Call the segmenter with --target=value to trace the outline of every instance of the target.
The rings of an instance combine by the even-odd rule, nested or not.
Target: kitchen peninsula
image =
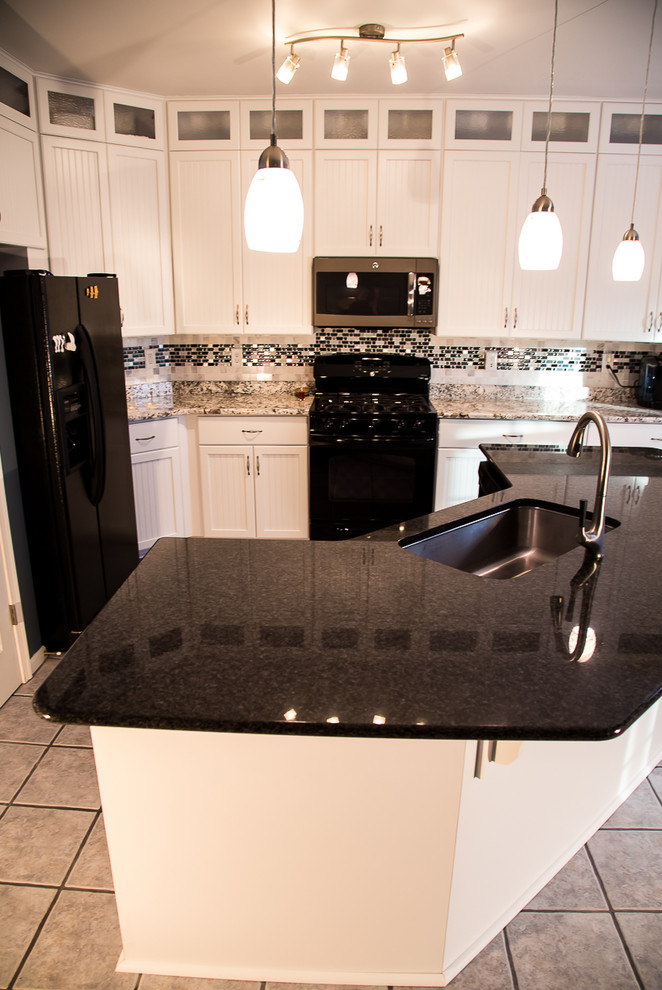
[[[545,498],[575,506],[584,497],[592,504],[599,453],[589,449],[575,462],[561,450],[522,447],[484,450],[506,490],[348,543],[171,539],[159,541],[35,696],[37,711],[56,720],[91,723],[124,946],[120,970],[287,982],[439,986],[450,980],[562,866],[640,782],[662,756],[662,717],[658,713],[662,676],[662,609],[650,539],[662,506],[662,456],[658,451],[615,448],[606,512],[620,524],[605,537],[605,554],[586,616],[576,579],[585,558],[581,546],[515,580],[490,580],[420,558],[397,544],[411,535],[519,497]],[[572,628],[587,620],[594,635],[591,657],[570,660]]]

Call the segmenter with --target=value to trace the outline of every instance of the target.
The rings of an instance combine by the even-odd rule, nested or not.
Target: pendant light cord
[[[276,106],[276,78],[275,55],[275,0],[272,0],[272,60],[272,103],[271,126],[271,143],[275,145],[276,126],[275,128]]]
[[[654,3],[649,44],[642,105],[642,109],[639,127],[639,138],[635,178],[633,198],[631,220],[631,227],[634,223],[634,218],[639,171],[641,150],[643,137],[643,132],[649,73],[656,15],[658,0],[654,0]]]
[[[550,80],[550,88],[547,121],[547,129],[545,145],[544,175],[543,178],[543,190],[546,190],[547,185],[548,150],[551,133],[553,89],[554,87],[554,73],[555,53],[557,29],[558,13],[558,0],[555,0],[553,36],[551,59]]]

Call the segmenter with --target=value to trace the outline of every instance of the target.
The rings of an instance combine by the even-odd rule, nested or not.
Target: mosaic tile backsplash
[[[568,346],[485,345],[478,341],[434,343],[431,338],[404,331],[397,332],[344,330],[320,330],[311,342],[297,343],[286,341],[271,343],[258,342],[220,343],[203,337],[181,341],[159,338],[136,340],[124,347],[125,370],[133,380],[143,375],[180,377],[183,372],[192,377],[211,374],[221,380],[232,370],[232,378],[260,370],[285,372],[289,369],[309,369],[318,355],[335,352],[398,353],[428,357],[434,369],[447,371],[540,372],[603,372],[606,345]],[[609,350],[610,363],[616,374],[636,375],[645,350]]]

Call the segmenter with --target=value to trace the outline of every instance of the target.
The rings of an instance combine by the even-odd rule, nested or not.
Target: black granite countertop
[[[489,580],[420,557],[398,546],[398,539],[521,496],[544,498],[575,506],[585,496],[592,506],[599,453],[590,448],[575,462],[558,448],[488,447],[485,452],[511,488],[351,542],[161,539],[75,644],[34,697],[40,714],[65,722],[197,730],[386,737],[601,740],[617,736],[659,697],[662,687],[662,594],[658,571],[658,523],[662,515],[662,454],[652,450],[615,449],[606,511],[621,524],[605,537],[605,554],[593,588],[589,624],[595,635],[595,650],[587,662],[570,661],[567,646],[571,630],[580,620],[583,590],[577,590],[573,618],[567,618],[573,578],[583,565],[585,552],[581,546],[515,580]],[[563,600],[561,631],[553,622],[554,601]]]

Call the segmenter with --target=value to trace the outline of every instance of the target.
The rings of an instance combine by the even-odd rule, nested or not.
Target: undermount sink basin
[[[496,579],[516,578],[570,551],[580,545],[579,509],[532,499],[518,499],[399,541],[400,546],[421,556],[476,575]],[[620,524],[615,520],[607,518],[605,528],[606,533]]]

